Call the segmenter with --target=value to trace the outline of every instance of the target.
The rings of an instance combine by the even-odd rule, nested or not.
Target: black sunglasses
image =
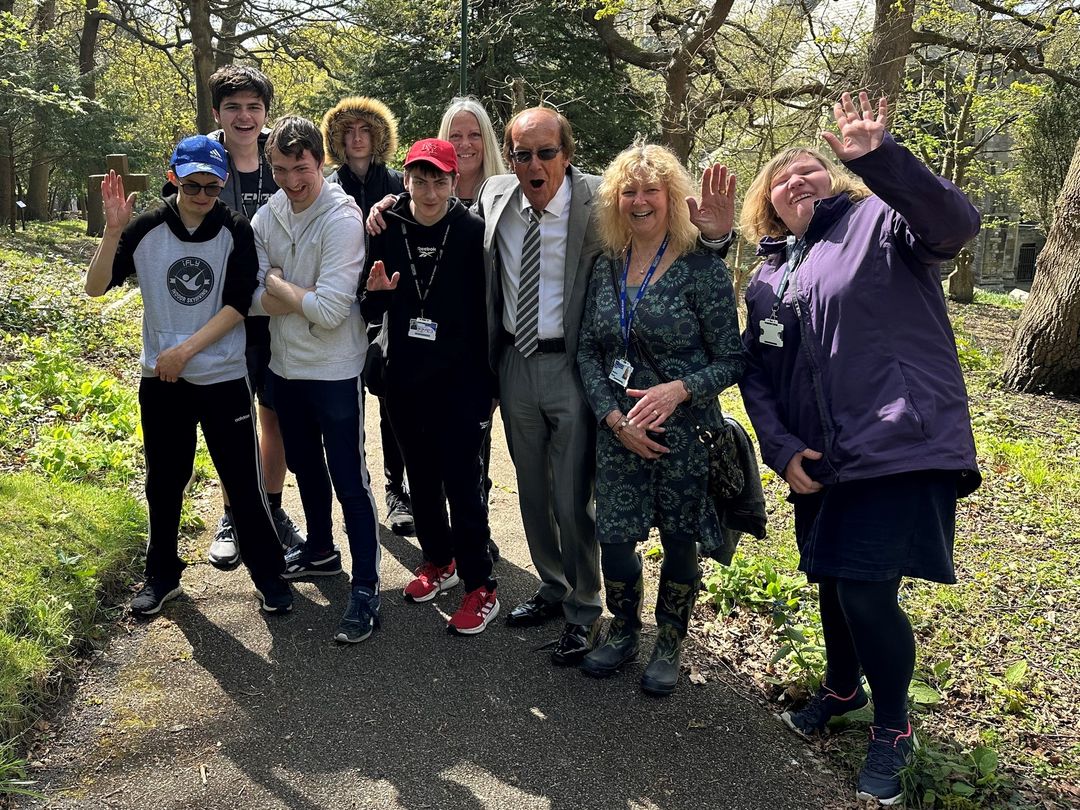
[[[223,189],[223,186],[215,183],[204,185],[191,182],[192,183],[183,183],[180,187],[187,196],[197,196],[201,190],[209,197],[214,198],[218,197]]]
[[[561,145],[556,147],[549,147],[537,150],[534,152],[530,150],[517,150],[510,153],[513,160],[519,164],[526,164],[531,162],[534,154],[542,161],[549,161],[555,158],[561,152],[563,147]]]

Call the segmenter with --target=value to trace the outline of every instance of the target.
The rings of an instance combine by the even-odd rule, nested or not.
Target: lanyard
[[[420,303],[420,315],[424,318],[424,304],[432,286],[441,261],[450,230],[450,223],[448,222],[430,277],[423,291],[421,291],[419,276],[409,242],[405,223],[401,221],[400,226],[409,262],[409,266]]]
[[[640,285],[633,306],[628,306],[628,296],[627,281],[631,258],[631,248],[627,248],[620,292],[620,323],[624,339],[625,352],[628,356],[630,337],[634,318],[637,309],[646,292],[652,277],[658,266],[668,246],[668,235],[666,235]]]
[[[248,214],[247,206],[243,199],[243,189],[239,171],[235,170],[235,186],[240,207],[246,218],[250,221],[261,205],[261,197],[263,188],[264,170],[264,157],[260,151],[258,171],[258,182],[254,210],[251,214]],[[228,159],[230,169],[232,170],[236,168],[231,155]]]
[[[807,252],[805,238],[796,239],[794,235],[788,234],[786,244],[786,266],[777,293],[776,299],[772,307],[771,318],[776,319],[782,301],[790,281]]]

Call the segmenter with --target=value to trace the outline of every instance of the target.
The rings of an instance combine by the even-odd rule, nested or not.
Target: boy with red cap
[[[489,546],[490,532],[484,501],[480,449],[497,388],[487,360],[487,334],[483,253],[483,221],[452,196],[457,177],[457,156],[452,143],[426,138],[412,145],[404,165],[406,191],[385,214],[387,229],[371,241],[372,264],[361,303],[363,317],[371,323],[389,312],[386,375],[388,410],[400,443],[411,491],[415,529],[426,558],[403,591],[407,600],[424,603],[464,580],[464,599],[447,624],[449,631],[468,635],[482,632],[499,611]],[[451,513],[447,521],[443,495]]]

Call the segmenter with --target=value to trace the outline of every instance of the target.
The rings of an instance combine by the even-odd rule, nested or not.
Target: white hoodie
[[[252,221],[259,261],[259,286],[252,299],[250,315],[267,315],[262,305],[266,272],[271,267],[282,267],[284,279],[302,288],[314,287],[302,299],[303,314],[291,313],[270,317],[271,349],[270,369],[285,379],[338,380],[361,376],[368,342],[356,295],[365,259],[363,216],[357,205],[340,186],[324,182],[319,195],[308,209],[295,215],[287,196],[280,190],[258,211]]]

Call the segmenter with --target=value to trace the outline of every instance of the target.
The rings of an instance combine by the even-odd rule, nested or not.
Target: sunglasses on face
[[[532,159],[534,155],[542,161],[549,161],[555,158],[562,150],[562,145],[555,147],[548,147],[534,151],[528,150],[516,150],[511,152],[511,156],[514,161],[519,164],[528,164]]]
[[[204,192],[208,197],[215,198],[219,196],[224,186],[213,183],[202,185],[191,182],[183,183],[180,187],[187,196],[197,196],[200,192]]]

